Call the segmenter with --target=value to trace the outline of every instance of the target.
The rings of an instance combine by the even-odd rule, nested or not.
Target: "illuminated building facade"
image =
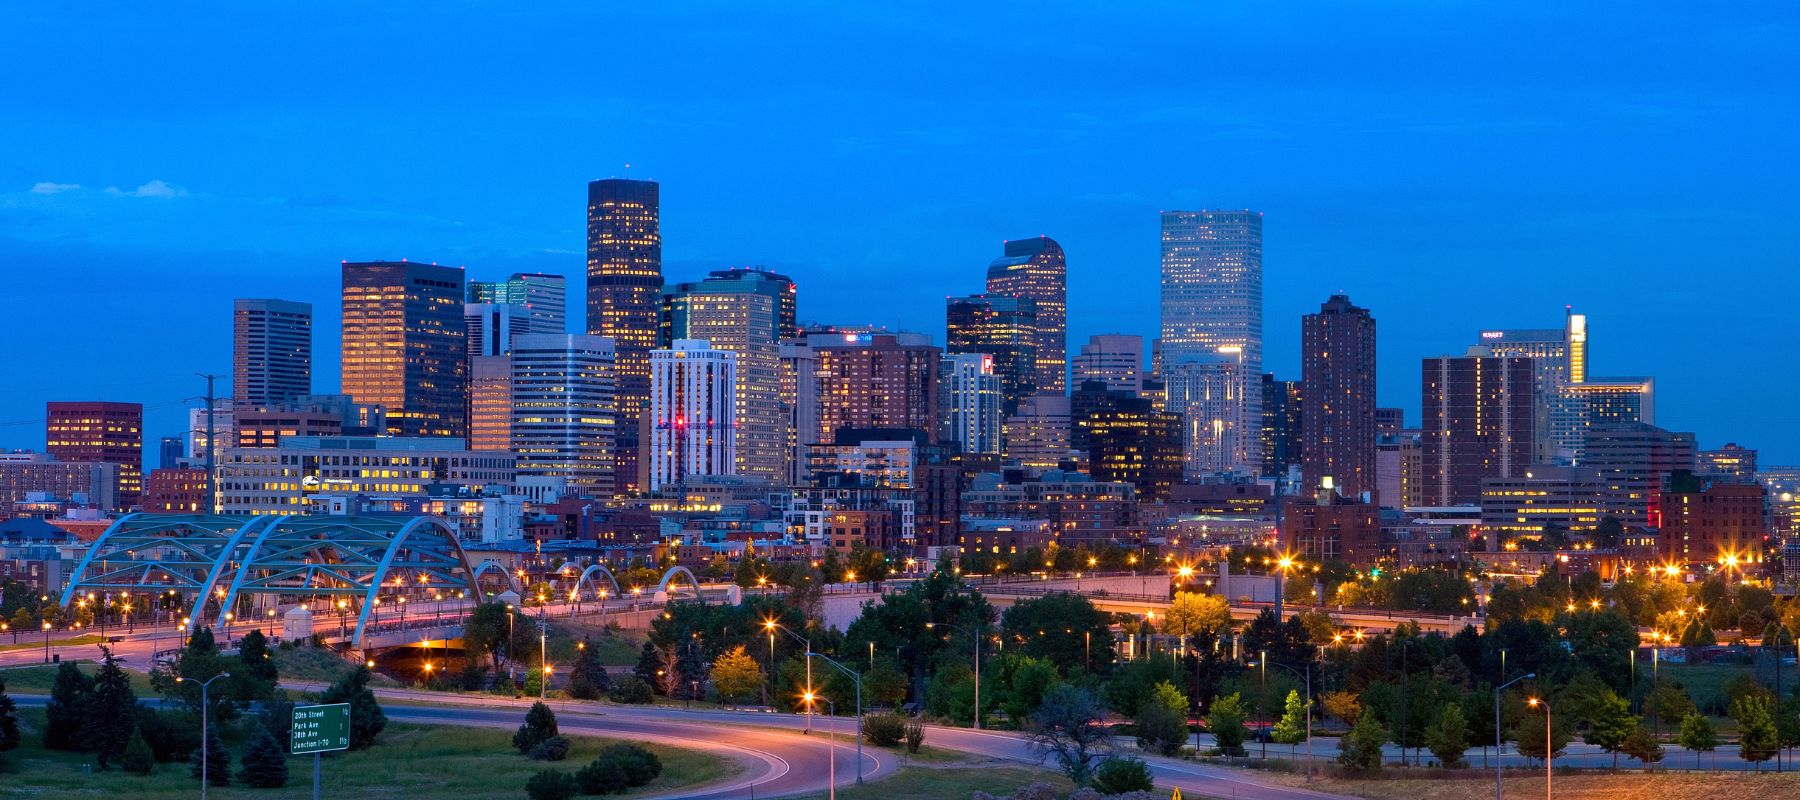
[[[1072,440],[1073,424],[1071,398],[1060,394],[1042,394],[1026,398],[1016,413],[1006,418],[1004,424],[1004,454],[1007,460],[1016,462],[1029,474],[1037,474],[1046,470],[1057,469],[1074,460]]]
[[[29,495],[41,494],[77,505],[89,505],[98,509],[109,510],[119,507],[117,496],[121,464],[95,461],[63,462],[47,453],[0,453],[0,519],[10,518],[19,514]]]
[[[168,468],[151,470],[146,479],[146,487],[143,508],[145,512],[160,513],[211,513],[207,509],[207,473],[205,469],[195,468]]]
[[[551,334],[567,333],[567,295],[566,280],[562,275],[535,273],[515,273],[505,281],[495,282],[469,281],[467,299],[470,304],[506,304],[525,307],[529,332]]]
[[[511,450],[513,446],[512,434],[513,414],[513,357],[509,355],[478,356],[470,360],[470,448],[474,450]]]
[[[1244,380],[1250,381],[1241,390],[1246,402],[1246,419],[1261,419],[1261,395],[1253,384],[1263,372],[1263,214],[1252,211],[1205,210],[1201,211],[1166,211],[1161,214],[1161,330],[1156,349],[1161,358],[1157,372],[1190,356],[1208,357],[1223,347],[1241,347]],[[1256,440],[1252,461],[1261,460],[1261,441]]]
[[[1136,396],[1143,391],[1144,344],[1142,336],[1119,334],[1103,334],[1090,337],[1087,343],[1083,344],[1071,364],[1071,387],[1078,387],[1089,381],[1100,381],[1111,391],[1127,393]]]
[[[143,490],[143,406],[137,403],[109,402],[65,402],[54,401],[46,403],[46,452],[57,460],[65,462],[98,462],[118,465],[111,510],[130,510],[141,502]]]
[[[993,358],[994,372],[1001,378],[1004,412],[1013,413],[1022,399],[1038,392],[1038,322],[1036,302],[1031,299],[989,294],[946,298],[946,352],[960,354],[984,354]]]
[[[1670,475],[1677,472],[1692,472],[1696,464],[1695,436],[1691,433],[1670,431],[1641,422],[1616,422],[1588,429],[1583,466],[1598,471],[1602,480],[1608,484],[1608,512],[1629,527],[1658,527],[1661,523],[1658,505]]]
[[[943,350],[932,345],[928,336],[912,333],[841,332],[808,335],[807,343],[818,355],[819,429],[813,443],[835,443],[837,430],[846,429],[895,428],[924,430],[930,441],[935,441],[938,424],[939,363]]]
[[[532,332],[532,321],[527,308],[523,305],[506,303],[465,303],[464,310],[467,352],[470,359],[505,355],[511,351],[514,338]]]
[[[389,435],[463,437],[467,430],[468,357],[464,315],[464,274],[461,268],[405,262],[345,262],[342,266],[342,389],[358,404],[378,404],[385,409]]]
[[[304,514],[315,497],[320,495],[425,496],[432,484],[455,483],[476,494],[508,494],[515,482],[515,458],[508,452],[470,452],[461,438],[435,436],[430,438],[375,436],[301,437],[286,438],[275,448],[226,448],[219,470],[221,514]]]
[[[784,435],[787,450],[785,483],[790,486],[806,484],[811,480],[808,466],[810,446],[815,443],[821,427],[820,418],[821,409],[818,353],[807,343],[806,336],[783,339],[780,349],[781,358],[780,371]]]
[[[1425,477],[1424,506],[1472,505],[1480,500],[1483,479],[1514,477],[1531,466],[1537,443],[1535,417],[1539,399],[1534,390],[1536,368],[1530,358],[1490,356],[1481,348],[1473,348],[1468,356],[1423,358],[1421,375],[1422,441]],[[1401,498],[1389,498],[1390,505],[1398,503]]]
[[[1376,491],[1376,322],[1367,309],[1355,306],[1346,295],[1334,295],[1321,305],[1320,312],[1302,317],[1302,414],[1301,461],[1304,485],[1309,492],[1319,487],[1328,476],[1342,495],[1353,498]]]
[[[1096,481],[1085,474],[1052,470],[1033,480],[1005,483],[999,475],[990,473],[977,476],[969,490],[962,494],[962,513],[965,518],[990,519],[1047,519],[1056,533],[1057,540],[1065,546],[1106,542],[1135,547],[1142,542],[1145,532],[1138,518],[1135,487],[1129,483]]]
[[[615,460],[614,353],[611,341],[603,337],[574,334],[529,334],[515,337],[511,359],[511,450],[517,457],[516,469],[519,477],[556,477],[564,479],[570,488],[588,497],[604,498],[613,494]]]
[[[1654,424],[1654,379],[1649,377],[1623,377],[1619,378],[1596,378],[1564,386],[1559,411],[1563,415],[1552,422],[1560,442],[1565,442],[1572,447],[1569,451],[1578,463],[1584,456],[1588,438],[1595,428],[1623,424]]]
[[[673,342],[670,348],[651,351],[649,490],[660,491],[666,487],[678,487],[691,477],[737,474],[736,437],[733,430],[737,416],[736,390],[738,353],[714,347],[704,340],[683,340]]]
[[[1757,481],[1758,469],[1758,451],[1740,446],[1735,443],[1729,443],[1718,449],[1702,451],[1697,454],[1697,475],[1711,480],[1736,483],[1753,483]]]
[[[220,435],[221,447],[233,446],[242,448],[277,447],[283,438],[297,436],[336,436],[345,434],[343,418],[335,412],[285,405],[262,408],[238,409],[235,418],[235,439]]]
[[[1139,498],[1146,502],[1162,502],[1170,496],[1171,487],[1180,482],[1184,460],[1181,441],[1182,422],[1178,415],[1154,411],[1147,400],[1122,397],[1119,402],[1077,418],[1074,425],[1085,445],[1088,473],[1095,481],[1129,483],[1135,486]]]
[[[1482,481],[1479,501],[1481,529],[1492,538],[1488,545],[1491,550],[1508,549],[1506,544],[1520,537],[1537,538],[1550,526],[1577,534],[1591,534],[1608,514],[1609,486],[1594,469],[1574,467],[1535,465],[1513,476],[1487,478]]]
[[[1184,477],[1193,482],[1204,476],[1232,475],[1253,476],[1261,472],[1260,441],[1260,419],[1248,416],[1251,405],[1246,398],[1246,387],[1261,393],[1261,383],[1246,379],[1241,350],[1228,346],[1212,356],[1186,356],[1165,370],[1165,410],[1182,418]]]
[[[986,293],[991,296],[1007,296],[1031,300],[1035,315],[1032,325],[1034,338],[1032,383],[1037,392],[1066,392],[1067,360],[1066,317],[1067,293],[1067,270],[1065,252],[1055,240],[1041,236],[1005,242],[1003,255],[989,264],[986,279]]]
[[[989,454],[997,455],[1003,452],[1003,395],[1000,377],[995,373],[993,358],[985,353],[945,354],[941,360],[939,397],[943,405],[940,441],[952,444],[964,453]]]
[[[1477,344],[1497,357],[1523,357],[1532,359],[1536,399],[1534,459],[1542,464],[1574,458],[1583,444],[1578,401],[1564,389],[1570,385],[1587,382],[1588,334],[1586,317],[1566,309],[1564,328],[1558,329],[1501,329],[1480,331]]]
[[[1661,532],[1657,539],[1659,556],[1665,561],[1681,564],[1707,563],[1728,571],[1735,570],[1738,577],[1761,562],[1766,549],[1769,529],[1765,507],[1768,492],[1759,484],[1707,480],[1687,473],[1677,473],[1671,478],[1671,489],[1660,494]]]
[[[312,306],[308,303],[271,299],[236,299],[233,305],[233,374],[232,401],[238,405],[260,406],[288,402],[296,397],[312,393]]]
[[[589,183],[587,227],[587,333],[613,339],[616,355],[617,442],[615,476],[621,494],[641,488],[641,444],[650,389],[649,352],[657,346],[659,292],[662,287],[660,216],[660,187],[656,182],[625,179],[605,179]]]
[[[1279,478],[1287,476],[1291,468],[1299,465],[1302,434],[1302,382],[1278,380],[1273,374],[1265,373],[1262,377],[1261,429],[1262,451],[1262,477]]]
[[[1280,527],[1282,548],[1303,562],[1316,564],[1331,561],[1341,561],[1360,567],[1374,565],[1382,555],[1380,513],[1378,506],[1341,496],[1325,486],[1315,496],[1292,499],[1285,504]]]
[[[661,333],[663,347],[679,340],[705,340],[715,348],[736,352],[736,475],[773,484],[783,483],[790,470],[787,422],[789,411],[782,395],[781,335],[784,325],[793,325],[795,285],[791,279],[774,273],[741,269],[714,272],[707,280],[673,285],[661,295]]]

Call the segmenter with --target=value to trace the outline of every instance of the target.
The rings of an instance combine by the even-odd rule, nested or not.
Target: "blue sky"
[[[1765,450],[1764,463],[1800,462],[1800,423],[1787,407],[1800,379],[1781,366],[1799,283],[1799,13],[1792,4],[1563,3],[1416,2],[1262,4],[777,4],[753,14],[729,4],[233,4],[166,6],[40,3],[0,14],[0,297],[11,316],[0,358],[0,447],[40,447],[45,399],[112,399],[150,404],[149,439],[185,428],[177,401],[201,393],[193,372],[229,372],[230,298],[273,295],[317,304],[317,390],[336,389],[336,266],[341,259],[407,258],[463,265],[478,279],[530,269],[582,274],[584,181],[623,173],[662,181],[666,277],[685,281],[722,266],[767,265],[797,278],[803,319],[899,325],[941,336],[943,296],[976,291],[1003,238],[1050,234],[1070,253],[1070,346],[1097,332],[1155,333],[1158,210],[1251,207],[1266,213],[1266,366],[1286,378],[1298,375],[1299,316],[1341,289],[1380,322],[1380,402],[1417,411],[1419,357],[1461,351],[1482,327],[1554,327],[1565,303],[1590,314],[1594,374],[1656,374],[1660,424]]]

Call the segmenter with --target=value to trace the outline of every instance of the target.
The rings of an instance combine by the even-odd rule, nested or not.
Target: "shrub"
[[[906,748],[909,753],[917,754],[924,740],[924,726],[916,721],[907,721],[905,735]]]
[[[547,705],[540,701],[533,703],[526,716],[525,722],[517,730],[512,740],[514,747],[521,752],[529,754],[539,743],[558,735],[559,731],[554,713]]]
[[[280,788],[288,782],[288,770],[285,752],[265,726],[257,725],[241,757],[241,768],[237,776],[240,783],[255,788]]]
[[[1094,774],[1092,784],[1094,789],[1105,795],[1114,795],[1142,791],[1151,791],[1154,787],[1150,769],[1144,761],[1131,757],[1109,756],[1101,761]]]
[[[621,793],[629,788],[628,779],[623,762],[618,759],[607,759],[597,758],[588,765],[577,772],[575,777],[583,795],[599,795]]]
[[[139,705],[136,717],[137,729],[141,733],[153,755],[154,760],[161,763],[185,762],[200,746],[200,722],[196,714],[184,710],[158,711],[146,705]]]
[[[146,741],[140,729],[134,731],[119,761],[121,768],[127,773],[137,775],[149,775],[157,761],[150,746]]]
[[[552,769],[538,772],[527,781],[525,789],[531,800],[571,800],[581,789],[575,777],[566,772]]]
[[[654,701],[654,690],[650,685],[634,675],[626,675],[617,679],[609,696],[614,702],[633,704],[646,704]]]
[[[1134,725],[1138,744],[1143,749],[1163,755],[1174,755],[1189,739],[1189,729],[1185,716],[1181,711],[1162,703],[1152,702],[1141,704]]]
[[[867,714],[863,720],[863,729],[864,735],[869,744],[884,747],[891,747],[899,744],[905,739],[908,720],[897,713],[889,712]]]
[[[663,767],[658,756],[642,746],[628,743],[610,745],[602,750],[597,760],[609,759],[618,761],[623,769],[627,780],[627,785],[631,787],[641,786],[649,783],[661,775]]]
[[[532,760],[549,761],[560,761],[566,758],[570,747],[570,742],[566,737],[555,735],[541,741],[532,747],[527,754]]]

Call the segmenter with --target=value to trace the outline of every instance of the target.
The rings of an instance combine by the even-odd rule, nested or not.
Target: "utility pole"
[[[215,409],[218,398],[215,393],[215,380],[223,376],[213,374],[197,373],[198,377],[205,379],[207,384],[207,391],[205,396],[201,398],[206,404],[206,445],[205,460],[207,475],[206,491],[207,503],[205,514],[216,514],[218,509],[217,486],[217,477],[215,455],[217,450]]]

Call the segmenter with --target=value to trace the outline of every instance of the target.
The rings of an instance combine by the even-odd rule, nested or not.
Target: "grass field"
[[[1032,782],[1046,782],[1056,786],[1059,792],[1066,793],[1074,788],[1061,774],[1054,771],[994,762],[990,764],[963,766],[904,766],[891,776],[859,786],[840,787],[836,794],[842,800],[892,800],[896,798],[931,798],[935,800],[966,800],[973,792],[982,791],[1003,797]],[[811,800],[826,798],[825,793],[807,796]]]
[[[82,635],[76,637],[52,640],[51,645],[56,647],[95,644],[106,642],[108,638],[97,635]],[[8,642],[0,644],[0,651],[11,651],[37,648],[41,649],[44,645],[41,640],[35,643],[28,640],[23,640],[16,643]]]
[[[1660,800],[1770,800],[1800,795],[1800,773],[1752,773],[1732,772],[1710,773],[1678,772],[1647,773],[1627,769],[1616,774],[1595,772],[1555,775],[1553,787],[1557,800],[1636,800],[1640,798]],[[1309,786],[1299,774],[1259,773],[1275,781],[1320,791],[1381,800],[1490,800],[1494,795],[1493,776],[1452,779],[1412,779],[1391,777],[1361,780],[1324,777]],[[1504,781],[1504,796],[1515,798],[1544,797],[1545,783],[1541,772],[1534,775],[1509,772]]]
[[[322,763],[321,795],[334,798],[455,797],[524,797],[523,786],[531,775],[550,766],[571,772],[585,765],[611,740],[572,736],[574,745],[567,760],[553,765],[528,760],[511,748],[509,732],[482,728],[456,728],[390,723],[371,750],[325,756]],[[187,765],[162,764],[148,777],[130,776],[116,769],[105,772],[83,772],[90,755],[43,750],[36,736],[44,718],[41,711],[29,708],[20,714],[28,730],[19,749],[0,755],[0,798],[130,797],[134,800],[185,800],[196,795],[199,782],[188,775]],[[702,752],[647,744],[663,760],[664,772],[656,782],[619,797],[629,798],[668,793],[728,778],[739,770],[737,763]],[[290,781],[282,790],[212,787],[210,796],[226,800],[233,798],[297,799],[311,797],[311,759],[299,757],[289,759]],[[236,765],[237,741],[227,740]]]
[[[311,647],[296,647],[291,649],[277,648],[271,652],[282,680],[316,681],[328,683],[335,682],[353,669],[355,664],[329,651]],[[370,682],[374,686],[399,686],[398,682],[377,673]]]
[[[0,679],[4,680],[8,692],[20,694],[49,694],[58,665],[38,665],[34,666],[0,669]],[[155,696],[147,674],[133,669],[125,669],[133,689],[141,700]],[[98,667],[95,662],[81,661],[75,662],[82,671],[91,676]]]

